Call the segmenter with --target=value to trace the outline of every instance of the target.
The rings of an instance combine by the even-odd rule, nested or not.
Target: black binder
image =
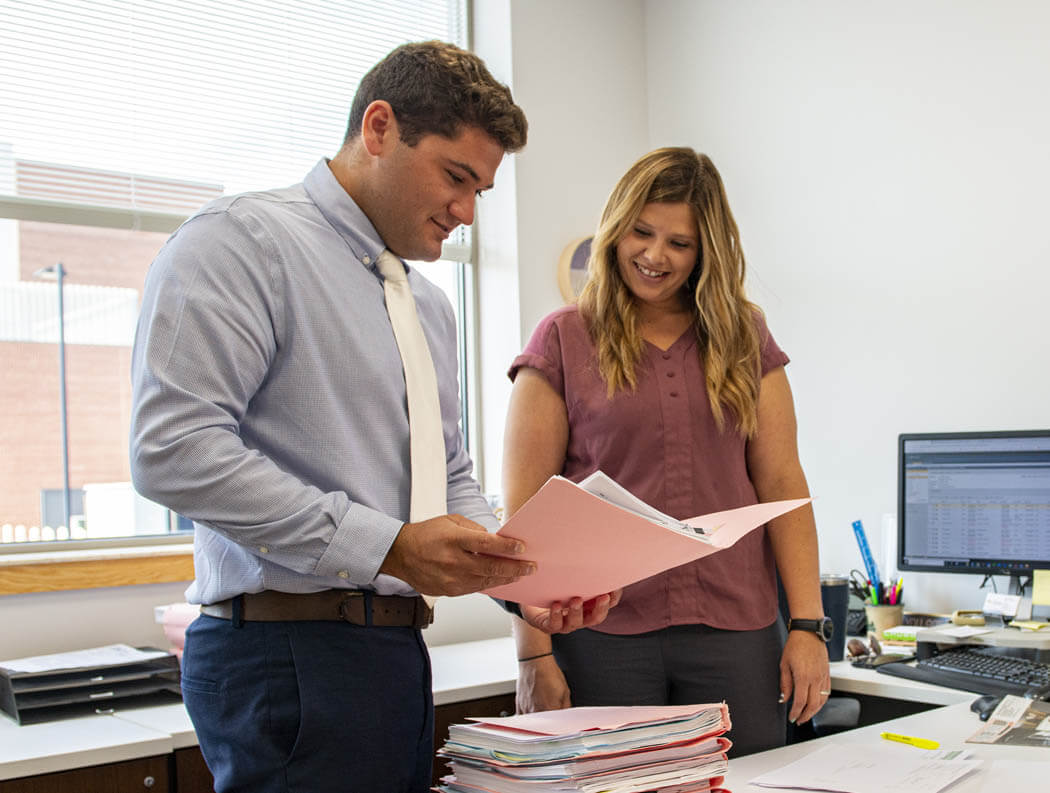
[[[160,657],[127,663],[38,672],[16,672],[0,666],[0,709],[21,725],[95,713],[108,713],[120,708],[177,701],[181,698],[179,664],[175,655],[166,654]],[[155,651],[155,647],[139,647],[143,651]]]

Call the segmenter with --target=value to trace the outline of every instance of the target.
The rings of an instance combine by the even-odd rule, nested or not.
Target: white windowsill
[[[101,548],[52,550],[0,554],[0,567],[9,566],[89,561],[100,561],[148,556],[153,557],[192,554],[193,548],[192,542],[178,544],[156,544]]]

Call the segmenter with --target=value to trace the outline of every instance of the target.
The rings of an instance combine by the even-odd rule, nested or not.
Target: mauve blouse
[[[756,503],[757,497],[746,466],[746,439],[734,428],[719,432],[710,408],[694,330],[688,329],[666,352],[647,342],[638,369],[636,391],[619,391],[608,400],[606,385],[598,371],[594,347],[575,305],[555,311],[539,323],[523,353],[516,357],[508,373],[512,381],[521,367],[536,368],[566,401],[569,429],[567,452],[561,475],[577,482],[599,469],[655,508],[679,519]],[[732,547],[704,559],[682,565],[625,588],[621,602],[596,630],[614,634],[635,634],[681,624],[702,624],[722,629],[745,630],[763,628],[775,621],[777,610],[774,555],[764,527],[746,535]],[[755,317],[761,343],[762,375],[790,360],[773,339],[762,318]]]

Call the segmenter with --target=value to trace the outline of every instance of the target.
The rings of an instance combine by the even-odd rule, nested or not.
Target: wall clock
[[[558,262],[558,282],[560,291],[566,303],[575,302],[587,278],[587,264],[591,249],[592,235],[572,241],[563,251]]]

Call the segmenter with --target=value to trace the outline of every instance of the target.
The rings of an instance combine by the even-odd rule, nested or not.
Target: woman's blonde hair
[[[634,389],[637,382],[636,370],[645,345],[637,326],[637,309],[634,298],[621,277],[617,257],[617,244],[631,231],[646,203],[686,203],[692,207],[698,225],[700,244],[697,262],[684,287],[690,292],[700,359],[706,375],[706,388],[717,426],[724,431],[726,411],[731,414],[738,429],[749,438],[757,429],[757,405],[760,375],[760,342],[754,321],[761,310],[746,298],[744,287],[745,261],[721,177],[709,157],[687,148],[660,148],[642,157],[623,175],[609,197],[592,243],[587,280],[579,298],[579,308],[598,351],[598,365],[610,397],[619,389]]]

